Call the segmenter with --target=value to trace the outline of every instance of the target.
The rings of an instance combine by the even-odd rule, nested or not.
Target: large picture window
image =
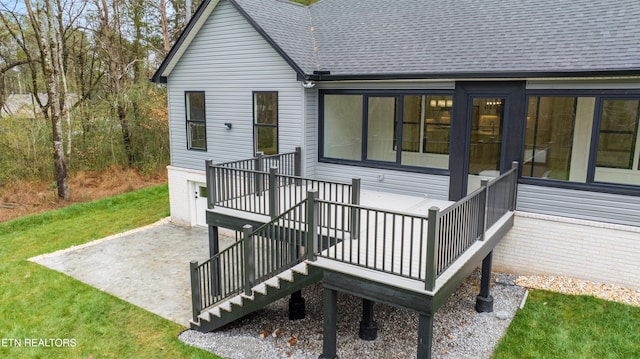
[[[321,95],[322,103],[323,149],[322,158],[326,160],[336,160],[357,161],[375,167],[408,167],[448,170],[449,158],[449,144],[453,99],[452,95],[392,94],[380,94],[326,93]]]
[[[528,103],[522,173],[523,178],[546,179],[593,185],[640,185],[640,138],[639,134],[640,118],[640,99],[618,99],[600,95],[576,97],[562,96],[528,96]]]
[[[207,150],[206,131],[205,100],[205,92],[185,92],[185,102],[187,134],[187,148],[191,150]]]
[[[612,99],[603,99],[602,102],[599,127],[597,138],[596,164],[594,180],[599,182],[634,185],[640,185],[640,136],[638,136],[638,128],[640,124],[640,100]]]
[[[263,153],[269,155],[278,153],[278,92],[253,92],[254,136],[254,151]]]

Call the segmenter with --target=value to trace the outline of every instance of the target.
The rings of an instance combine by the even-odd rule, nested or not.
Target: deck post
[[[220,264],[219,259],[214,261],[210,265],[210,272],[212,283],[212,295],[217,296],[220,292]],[[219,253],[219,238],[218,227],[216,226],[209,225],[209,248],[210,258],[213,257]]]
[[[492,269],[492,252],[488,252],[490,253],[483,259],[482,265],[482,269],[480,289],[480,294],[476,298],[476,303],[475,307],[476,311],[480,313],[485,312],[493,312],[493,304],[494,300],[490,293],[491,267]]]
[[[489,186],[488,188],[489,179],[485,178],[481,178],[481,188],[483,188],[483,193],[480,197],[478,225],[480,232],[480,236],[479,240],[484,242],[486,229],[487,208],[488,210]]]
[[[294,157],[294,176],[299,177],[302,175],[302,160],[301,147],[297,147],[295,148]]]
[[[307,202],[307,208],[306,219],[307,223],[306,244],[305,248],[307,259],[311,261],[315,261],[317,257],[318,249],[317,239],[318,211],[317,199],[319,198],[317,190],[313,189],[308,191]]]
[[[302,295],[302,291],[297,291],[292,293],[290,297],[289,304],[289,320],[300,320],[305,318],[306,314],[305,304],[305,300]]]
[[[433,324],[433,316],[429,315],[419,314],[418,334],[418,338],[417,359],[430,359],[432,350]]]
[[[512,196],[512,200],[510,204],[511,206],[510,210],[515,212],[517,200],[518,175],[518,171],[519,165],[518,161],[513,161],[512,163],[512,167],[515,171],[513,183]]]
[[[255,280],[255,266],[253,242],[251,234],[252,234],[253,228],[252,226],[247,224],[248,225],[243,226],[244,253],[244,293],[248,296],[252,295],[252,290],[253,284]]]
[[[279,212],[279,191],[278,180],[277,176],[278,168],[276,167],[271,167],[269,170],[269,178],[268,176],[269,182],[269,213],[272,219],[278,216]]]
[[[351,222],[350,233],[351,239],[357,239],[359,235],[359,226],[360,222],[359,209],[354,207],[352,207],[350,215],[350,224]],[[361,187],[361,179],[357,177],[352,179],[352,183],[351,204],[356,205],[360,204],[361,195],[360,191]]]
[[[429,209],[428,216],[427,245],[427,250],[426,259],[427,257],[425,280],[425,290],[430,291],[434,291],[437,274],[438,265],[437,261],[439,229],[439,216],[440,208],[434,206]]]
[[[197,260],[191,260],[190,263],[191,290],[192,301],[192,305],[193,321],[198,323],[198,316],[201,311],[201,301],[200,284],[198,268],[199,265]]]
[[[213,160],[205,160],[206,175],[207,197],[207,209],[213,209],[216,201],[215,182],[215,170],[213,167]]]
[[[264,156],[263,152],[257,152],[254,158],[254,170],[256,171],[254,180],[255,182],[255,189],[257,196],[261,196],[264,190],[263,174],[259,172],[264,172],[263,157]]]
[[[337,291],[324,287],[323,290],[323,351],[319,358],[320,359],[337,359]]]
[[[362,319],[360,323],[359,332],[359,338],[363,340],[369,341],[373,341],[377,338],[378,330],[377,324],[374,319],[374,302],[367,299],[362,299]]]

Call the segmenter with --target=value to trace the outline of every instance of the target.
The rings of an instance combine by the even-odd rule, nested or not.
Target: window
[[[204,92],[185,92],[185,105],[186,113],[187,135],[187,148],[191,150],[207,150],[206,131],[205,106],[204,96]]]
[[[253,92],[254,135],[254,148],[255,152],[261,152],[267,155],[278,154],[278,92]]]
[[[362,131],[363,99],[363,95],[332,95],[324,95],[324,141],[323,148],[325,157],[358,161],[362,160]]]
[[[640,186],[640,99],[613,98],[606,95],[578,97],[560,96],[528,96],[528,104],[522,174],[524,178],[547,179],[585,184],[602,188],[613,185]]]
[[[576,123],[576,106],[578,101],[577,97],[553,97],[531,96],[528,100],[528,111],[526,119],[526,130],[523,169],[523,176],[538,178],[547,178],[561,180],[571,180],[571,161]],[[588,146],[589,136],[576,137],[575,141],[586,141],[586,148],[587,152],[579,151],[576,156],[588,156]],[[586,179],[586,164],[582,170],[585,174],[583,180]],[[586,126],[590,126],[590,120],[584,121]],[[580,147],[585,150],[584,142]],[[579,169],[573,168],[574,173]]]
[[[449,147],[451,112],[454,99],[449,95],[340,93],[330,93],[321,94],[322,108],[322,158],[326,160],[338,160],[357,161],[375,167],[396,167],[400,166],[439,169],[448,169],[449,159]]]
[[[602,182],[620,184],[640,185],[640,136],[638,136],[638,130],[640,119],[640,100],[625,100],[603,99],[600,117],[600,124],[597,139],[596,165],[594,178],[595,182]]]

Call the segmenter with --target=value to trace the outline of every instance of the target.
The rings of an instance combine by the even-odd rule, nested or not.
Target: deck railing
[[[437,278],[467,250],[476,242],[484,239],[486,231],[496,223],[502,216],[515,209],[517,182],[517,176],[518,162],[513,162],[512,167],[509,171],[492,180],[483,179],[480,188],[451,206],[441,211],[436,207],[429,209],[429,220],[428,253],[433,253],[433,259],[428,262],[426,289],[433,290]]]
[[[255,229],[248,225],[243,228],[243,238],[199,265],[197,261],[191,261],[191,277],[193,320],[197,321],[202,310],[218,303],[232,296],[243,292],[247,295],[251,295],[251,288],[269,278],[289,268],[305,259],[303,250],[306,240],[307,227],[306,222],[307,210],[306,199],[271,221]]]
[[[277,168],[277,174],[293,176],[301,176],[301,163],[302,159],[300,147],[296,147],[295,151],[287,153],[271,155],[266,156],[260,153],[256,154],[254,158],[215,164],[210,160],[206,160],[206,173],[208,196],[208,207],[213,208],[218,201],[229,201],[258,193],[262,193],[265,189],[264,185],[267,180],[266,173],[270,168]]]
[[[220,207],[275,217],[306,198],[307,191],[313,188],[318,189],[322,199],[348,203],[358,203],[359,189],[359,179],[354,179],[351,184],[332,181],[325,181],[306,178],[290,174],[291,170],[287,153],[279,157],[272,156],[233,162],[216,165],[207,162],[207,179],[209,208]],[[270,167],[266,172],[260,168],[265,165],[273,165],[277,163],[284,164],[286,168]],[[294,155],[299,157],[299,151],[295,151]],[[292,172],[300,172],[296,169]]]
[[[276,198],[291,198],[283,202],[298,202],[257,230],[245,225],[242,239],[202,264],[191,262],[192,293],[195,321],[201,310],[242,291],[249,295],[253,286],[305,259],[313,261],[320,257],[425,282],[425,290],[434,291],[436,279],[476,242],[483,241],[486,231],[510,211],[514,211],[517,185],[517,162],[511,169],[493,180],[483,180],[479,189],[442,211],[436,207],[430,209],[427,216],[391,211],[359,205],[359,181],[355,180],[350,192],[344,189],[351,185],[311,180],[295,176],[278,175],[273,169],[270,173],[256,172],[277,179],[269,183],[269,188],[279,188],[277,195],[269,195],[272,201]],[[303,189],[308,194],[302,199]],[[344,203],[347,198],[353,203]]]

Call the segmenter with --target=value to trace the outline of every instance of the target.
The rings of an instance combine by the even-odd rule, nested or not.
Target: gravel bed
[[[603,299],[636,306],[640,306],[640,291],[615,285],[599,283],[562,276],[520,276],[516,279],[516,283],[520,286],[529,288],[542,289],[572,295],[591,295]]]
[[[180,335],[180,339],[188,344],[211,351],[221,356],[235,359],[254,358],[317,358],[322,351],[322,284],[317,284],[303,290],[307,310],[305,319],[297,321],[288,321],[288,298],[281,299],[250,315],[212,333],[202,333],[188,329]],[[523,298],[526,289],[515,285],[515,276],[506,274],[494,273],[491,293],[494,298],[494,313],[477,313],[474,308],[475,298],[479,291],[479,272],[477,269],[438,311],[434,317],[433,358],[489,358],[496,344],[505,333]],[[375,307],[375,319],[378,324],[378,339],[374,341],[363,341],[358,338],[358,330],[361,317],[361,299],[342,293],[338,293],[338,357],[343,358],[415,358],[417,347],[417,335],[418,315],[412,312],[377,303]],[[290,347],[287,342],[294,336],[298,342]],[[264,338],[260,339],[260,333],[265,331],[270,334]],[[271,334],[278,329],[280,333],[275,337]]]

